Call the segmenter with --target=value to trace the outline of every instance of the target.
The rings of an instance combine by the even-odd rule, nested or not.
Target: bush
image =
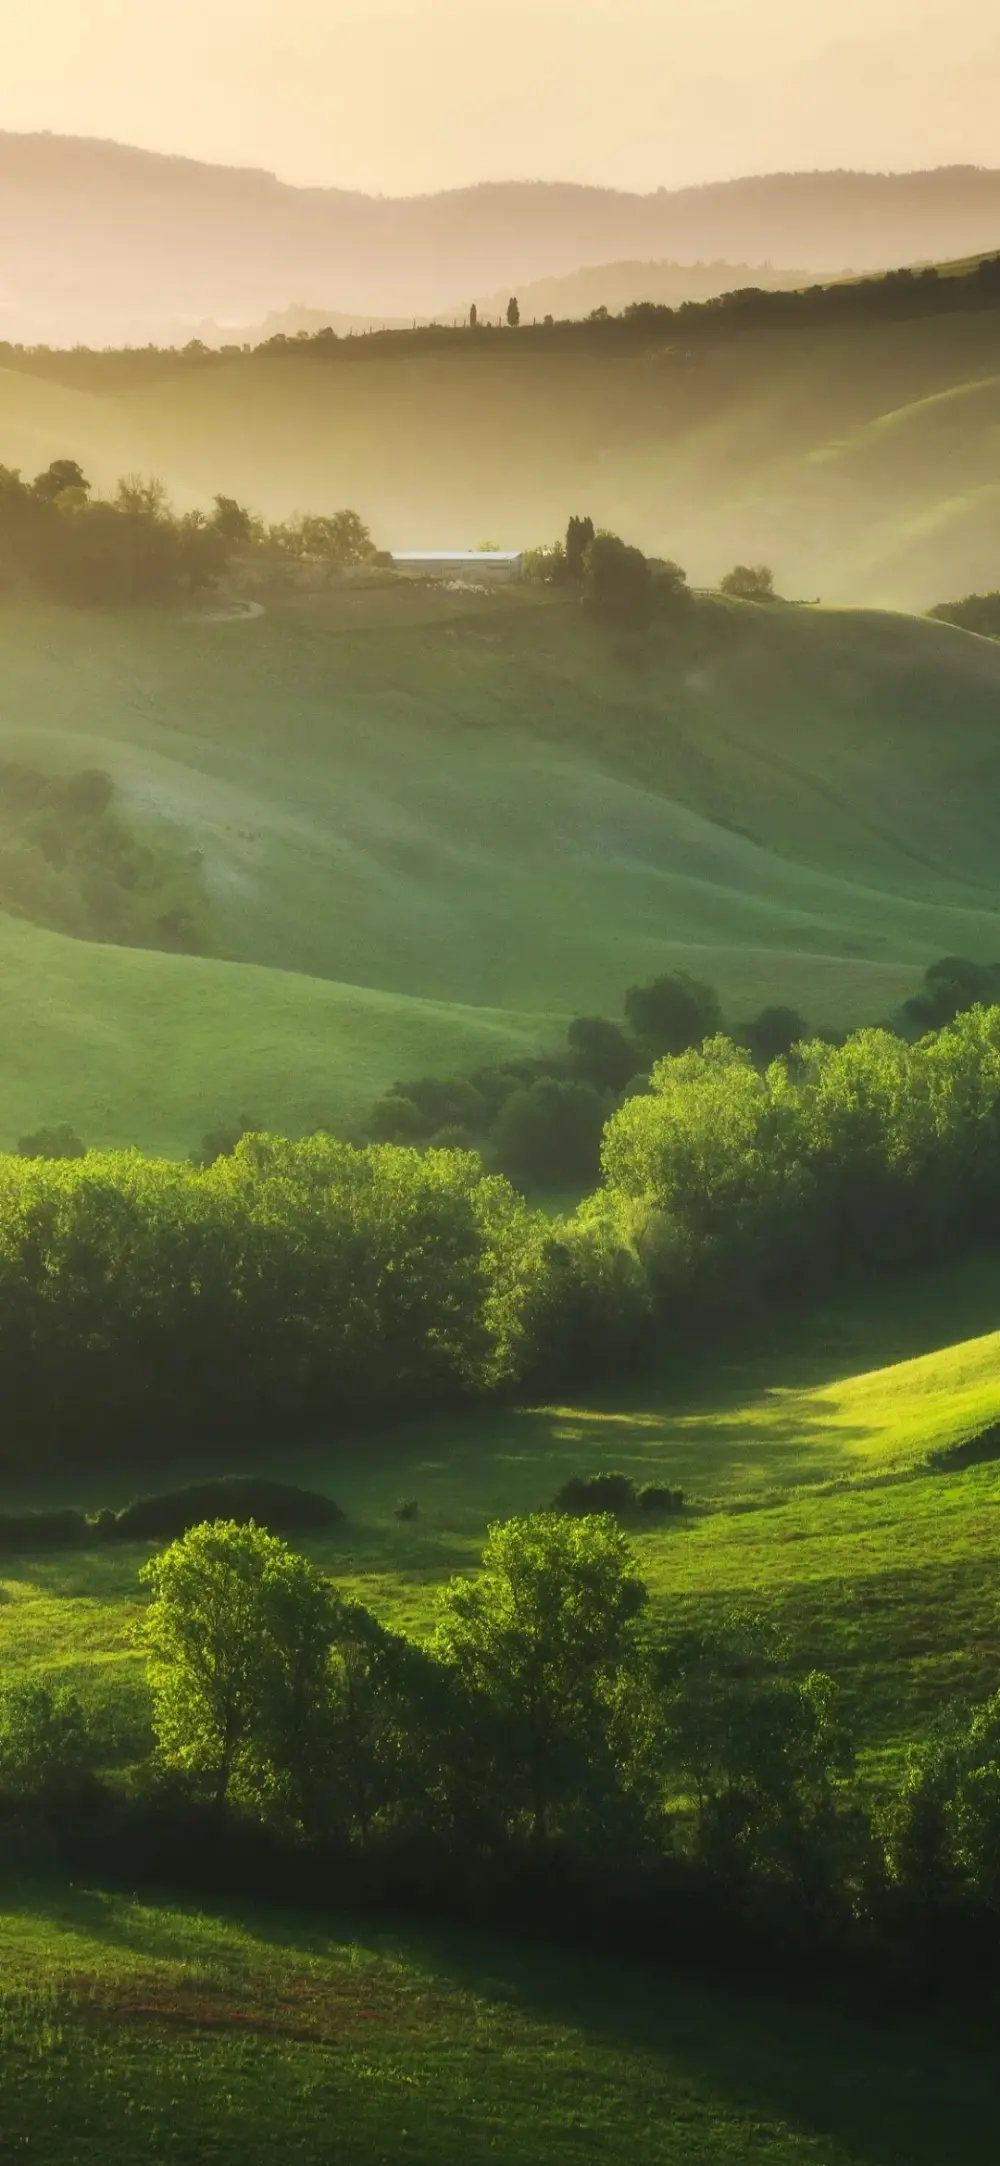
[[[799,1012],[789,1006],[775,1005],[761,1010],[756,1017],[739,1026],[736,1032],[736,1041],[746,1047],[757,1065],[765,1067],[777,1058],[787,1056],[793,1047],[808,1036],[808,1026]]]
[[[640,1486],[636,1493],[636,1502],[640,1510],[650,1513],[679,1513],[684,1507],[684,1494],[682,1490],[654,1483],[648,1483]]]
[[[177,1539],[193,1527],[207,1521],[222,1520],[246,1526],[251,1521],[273,1533],[310,1532],[332,1526],[345,1516],[331,1497],[260,1477],[226,1477],[192,1484],[178,1490],[138,1499],[115,1515],[114,1538],[119,1541]]]
[[[700,1044],[721,1028],[721,1008],[714,988],[682,971],[665,974],[646,984],[629,988],[625,1000],[625,1013],[635,1037],[653,1060],[667,1054],[681,1054]]]
[[[559,1491],[554,1500],[553,1508],[556,1512],[574,1516],[601,1514],[618,1514],[633,1508],[636,1502],[635,1486],[631,1478],[619,1472],[602,1472],[589,1477],[572,1477]]]
[[[90,1537],[90,1526],[83,1512],[70,1508],[0,1514],[0,1551],[21,1554],[30,1554],[85,1545]]]

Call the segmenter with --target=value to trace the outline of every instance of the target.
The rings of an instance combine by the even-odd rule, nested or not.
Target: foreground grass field
[[[4,2153],[62,2163],[294,2160],[517,2166],[633,2157],[642,2166],[993,2166],[999,2105],[990,2008],[943,2003],[925,2016],[860,2009],[818,1989],[791,2005],[754,1982],[654,1971],[517,1946],[488,1933],[300,1917],[267,1908],[208,1909],[22,1877],[9,1857],[0,1880],[0,2141]],[[848,1696],[876,1787],[931,1718],[960,1693],[984,1694],[996,1686],[996,1567],[1000,1464],[932,1472],[930,1459],[1000,1413],[1000,1255],[988,1254],[803,1315],[706,1368],[690,1359],[625,1398],[454,1419],[288,1448],[276,1437],[269,1469],[326,1486],[349,1512],[333,1539],[309,1545],[318,1561],[387,1617],[420,1635],[433,1624],[435,1588],[455,1569],[474,1569],[488,1520],[544,1505],[568,1473],[611,1465],[683,1481],[691,1501],[680,1523],[632,1530],[662,1619],[672,1625],[736,1604],[762,1608],[786,1628],[802,1664],[828,1664]],[[72,1682],[104,1720],[109,1763],[145,1749],[145,1703],[134,1637],[141,1548],[2,1562],[0,1619],[4,1674]],[[90,1471],[59,1485],[58,1502],[114,1503],[145,1482],[191,1474],[181,1459],[168,1469]],[[4,1485],[3,1505],[58,1501],[24,1480]],[[400,1524],[392,1509],[401,1493],[419,1500],[418,1521]]]
[[[988,2166],[994,2157],[998,2090],[981,2031],[852,2015],[828,2002],[793,2010],[770,1996],[516,1948],[492,1936],[317,1923],[281,1913],[213,1914],[32,1883],[8,1888],[0,1928],[0,2048],[4,2072],[2,2139],[6,2154],[70,2166],[293,2160],[311,2166],[342,2158],[353,2166],[537,2166],[632,2158],[642,2166],[860,2166]]]
[[[525,589],[485,597],[346,585],[314,595],[270,595],[263,619],[226,624],[0,604],[0,758],[61,776],[98,766],[113,776],[118,810],[135,832],[196,867],[212,953],[193,957],[89,945],[34,925],[30,858],[14,855],[2,870],[12,893],[24,873],[23,920],[0,916],[0,966],[13,1025],[0,1075],[0,1141],[52,1120],[70,1120],[90,1142],[186,1153],[208,1128],[241,1116],[293,1130],[355,1121],[396,1077],[461,1069],[558,1042],[571,1012],[619,1013],[626,986],[678,965],[717,983],[732,1021],[771,1001],[791,1002],[815,1025],[877,1021],[896,1009],[930,959],[951,951],[991,959],[1000,947],[994,771],[1000,652],[992,642],[921,620],[870,614],[696,604],[685,623],[640,648],[586,622],[573,602]]]

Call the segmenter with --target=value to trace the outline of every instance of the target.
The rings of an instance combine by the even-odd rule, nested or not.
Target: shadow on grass
[[[608,2073],[621,2092],[624,2137],[627,2084],[655,2079],[697,2092],[746,2130],[746,2147],[726,2156],[768,2155],[766,2121],[794,2133],[818,2160],[835,2144],[837,2160],[869,2166],[995,2166],[1000,2083],[993,2047],[994,2012],[988,2007],[895,2013],[848,2005],[847,1992],[795,1984],[794,1998],[752,1975],[625,1963],[510,1939],[493,1932],[373,1924],[355,1917],[308,1921],[286,1910],[220,1903],[193,1911],[187,1931],[177,1908],[128,1904],[93,1890],[39,1885],[10,1893],[4,1908],[84,1936],[136,1959],[208,1968],[219,1977],[251,1968],[263,1984],[299,1962],[361,1950],[368,1960],[356,1990],[370,1997],[379,1989],[370,1965],[385,1961],[387,1993],[402,1966],[433,1994],[435,2015],[447,2018],[448,1995],[471,1995],[490,2011],[574,2034],[566,2042],[570,2056],[616,2052],[634,2057]],[[428,2014],[427,2057],[454,2038],[435,2034]],[[544,2041],[556,2073],[561,2042]],[[234,1928],[251,1940],[227,1938]]]

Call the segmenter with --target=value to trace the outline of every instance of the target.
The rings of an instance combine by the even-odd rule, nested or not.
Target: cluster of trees
[[[137,836],[117,807],[112,776],[94,767],[63,775],[44,775],[20,762],[2,761],[0,765],[0,908],[39,924],[80,937],[187,953],[205,953],[209,950],[208,915],[198,853],[177,851]]]
[[[751,1928],[871,1951],[949,1916],[995,1929],[1000,1910],[1000,1698],[955,1712],[912,1758],[901,1785],[872,1811],[854,1780],[855,1743],[833,1678],[795,1665],[794,1652],[760,1615],[734,1612],[707,1629],[686,1628],[652,1610],[633,1550],[611,1516],[537,1515],[490,1528],[479,1573],[443,1587],[432,1640],[423,1646],[386,1627],[280,1539],[253,1525],[206,1521],[153,1557],[142,1573],[151,1596],[142,1621],[155,1753],[133,1787],[132,1806],[144,1810],[145,1865],[151,1807],[190,1872],[199,1832],[215,1863],[240,1857],[240,1830],[256,1829],[322,1882],[324,1860],[357,1890],[435,1893],[453,1906],[512,1900],[521,1874],[536,1915],[539,1891],[562,1891],[574,1920],[645,1922],[654,1942],[688,1929],[703,1951],[715,1935]],[[0,1805],[61,1808],[78,1843],[81,1794],[96,1796],[101,1747],[74,1695],[32,1684],[0,1694]],[[113,1835],[119,1867],[129,1838],[119,1802]]]
[[[551,546],[527,551],[523,560],[523,576],[550,585],[574,588],[588,613],[612,625],[641,629],[649,626],[655,618],[670,615],[688,595],[686,577],[680,566],[667,559],[648,559],[643,552],[609,531],[596,529],[591,517],[574,515],[568,521],[565,537]]]
[[[983,594],[971,594],[960,600],[936,605],[928,613],[931,618],[990,637],[1000,637],[1000,590]]]
[[[63,457],[28,482],[18,470],[0,465],[0,578],[25,579],[55,598],[78,604],[158,604],[193,596],[217,583],[235,549],[264,545],[288,554],[346,566],[367,562],[375,553],[370,534],[357,513],[346,508],[330,516],[304,515],[269,527],[233,498],[217,495],[211,512],[174,513],[160,481],[134,474],[121,478],[112,499],[99,499],[77,461]]]
[[[373,1110],[369,1132],[375,1140],[478,1149],[511,1180],[530,1189],[569,1190],[598,1179],[601,1139],[607,1119],[623,1097],[646,1088],[653,1063],[664,1054],[685,1052],[723,1028],[722,1009],[714,987],[680,970],[627,990],[622,1024],[602,1017],[576,1016],[569,1026],[564,1051],[480,1069],[468,1077],[426,1077],[397,1082]],[[783,1054],[808,1033],[803,1016],[788,1006],[771,1006],[735,1029],[735,1037],[763,1064]]]

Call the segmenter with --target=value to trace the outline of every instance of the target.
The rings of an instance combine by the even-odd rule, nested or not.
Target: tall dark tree
[[[507,324],[511,328],[517,328],[520,324],[520,308],[516,296],[511,296],[507,306],[506,317]]]
[[[651,1058],[684,1053],[718,1031],[721,1025],[721,1013],[717,995],[710,985],[679,971],[663,975],[646,985],[629,988],[625,1001],[625,1012],[636,1038]]]
[[[566,532],[565,553],[567,576],[576,583],[582,582],[587,551],[595,538],[594,522],[591,517],[574,515],[569,518]]]
[[[478,309],[474,302],[471,306],[469,314],[469,324],[471,329],[477,328],[478,324]]]

